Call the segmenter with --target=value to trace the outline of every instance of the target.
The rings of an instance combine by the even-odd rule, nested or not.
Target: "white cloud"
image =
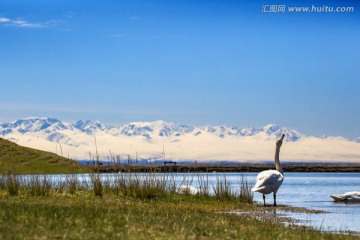
[[[33,28],[40,28],[45,27],[44,25],[37,23],[33,23],[21,20],[15,20],[17,21],[12,21],[13,24],[18,27]]]
[[[24,28],[41,28],[45,27],[45,24],[29,22],[30,21],[21,20],[17,20],[6,18],[2,17],[4,18],[0,18],[0,23],[4,24],[3,25],[19,27]]]
[[[3,23],[11,21],[10,19],[6,18],[0,18],[0,23]]]

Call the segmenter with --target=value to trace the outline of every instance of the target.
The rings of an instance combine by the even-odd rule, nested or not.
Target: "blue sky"
[[[210,1],[151,1],[108,1],[0,0],[0,120],[4,122],[30,116],[50,116],[65,120],[92,119],[111,124],[119,124],[131,121],[151,121],[160,119],[193,125],[222,124],[243,127],[258,127],[271,123],[296,129],[308,135],[340,135],[351,138],[360,136],[360,64],[360,1],[307,1],[299,3],[292,1]],[[262,5],[285,4],[289,6],[352,6],[356,11],[351,13],[261,13]]]

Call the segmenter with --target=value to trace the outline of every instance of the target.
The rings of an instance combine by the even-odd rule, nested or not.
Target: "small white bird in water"
[[[343,194],[336,194],[330,195],[335,201],[340,202],[360,202],[360,192],[347,192]]]
[[[263,194],[264,207],[265,205],[266,207],[265,200],[265,194],[273,193],[274,201],[274,206],[276,206],[276,194],[283,181],[284,177],[283,174],[283,170],[280,163],[279,156],[281,146],[285,136],[284,133],[278,141],[277,139],[276,145],[275,160],[275,164],[276,170],[268,170],[260,172],[257,176],[256,181],[254,188],[250,189],[254,192],[258,192]]]

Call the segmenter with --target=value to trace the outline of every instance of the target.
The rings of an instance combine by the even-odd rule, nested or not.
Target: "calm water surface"
[[[310,226],[319,229],[327,231],[353,231],[360,232],[360,203],[342,203],[334,202],[330,196],[332,194],[339,194],[352,191],[360,191],[360,173],[285,173],[284,181],[277,194],[277,203],[312,209],[323,210],[331,213],[324,214],[292,213],[285,213],[285,215],[300,220],[299,224]],[[257,173],[247,173],[245,175],[249,181],[255,182]],[[254,197],[257,202],[263,204],[262,194],[255,192]],[[270,194],[266,196],[266,204],[273,204],[273,196]],[[237,173],[226,174],[231,180],[235,180]]]
[[[339,194],[352,191],[360,191],[360,173],[285,173],[284,181],[277,194],[277,203],[312,209],[323,210],[330,212],[326,214],[287,213],[285,215],[302,221],[298,223],[327,231],[353,231],[360,232],[360,203],[347,204],[334,202],[330,196],[332,194]],[[185,175],[186,179],[185,184],[190,184],[195,187],[199,186],[198,175],[203,176],[203,179],[207,178],[210,186],[216,185],[216,178],[221,178],[225,176],[235,190],[239,189],[241,180],[241,173],[208,173],[210,174],[179,173],[169,174],[175,179],[177,185],[184,184],[183,180]],[[243,175],[254,185],[257,173],[244,173]],[[273,200],[272,193],[266,196],[266,204],[272,204]],[[262,204],[262,194],[255,193],[255,200]],[[117,174],[103,174],[103,178],[110,178]],[[89,175],[79,175],[82,180],[89,178]],[[157,175],[161,177],[162,173]],[[137,174],[140,176],[145,174]]]
[[[348,203],[350,204],[334,202],[329,195],[334,194],[340,194],[352,191],[360,191],[360,173],[285,173],[285,178],[283,183],[277,194],[278,203],[314,209],[329,211],[331,213],[325,214],[290,214],[289,216],[302,220],[303,220],[302,224],[325,230],[342,231],[355,231],[360,232],[360,203]],[[255,198],[257,201],[261,201],[261,194],[256,194]],[[268,199],[271,204],[271,196],[269,195]]]
[[[360,173],[285,173],[284,181],[277,194],[277,203],[312,209],[322,210],[330,212],[326,214],[286,213],[285,215],[301,220],[298,224],[301,224],[328,231],[353,231],[360,232],[360,203],[342,203],[334,202],[330,196],[332,194],[339,194],[352,191],[360,191]],[[257,173],[250,173],[246,174],[248,181],[255,181]],[[273,196],[270,194],[265,196],[267,204],[273,204]],[[262,204],[262,194],[256,193],[254,196],[256,201]],[[226,174],[234,180],[234,173]]]

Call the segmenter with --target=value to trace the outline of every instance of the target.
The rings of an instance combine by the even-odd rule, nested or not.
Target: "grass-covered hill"
[[[37,150],[30,148],[20,146],[14,143],[4,139],[0,138],[0,174],[12,173],[13,174],[45,174],[78,173],[83,173],[90,172],[89,168],[75,161],[57,155],[53,153]]]

